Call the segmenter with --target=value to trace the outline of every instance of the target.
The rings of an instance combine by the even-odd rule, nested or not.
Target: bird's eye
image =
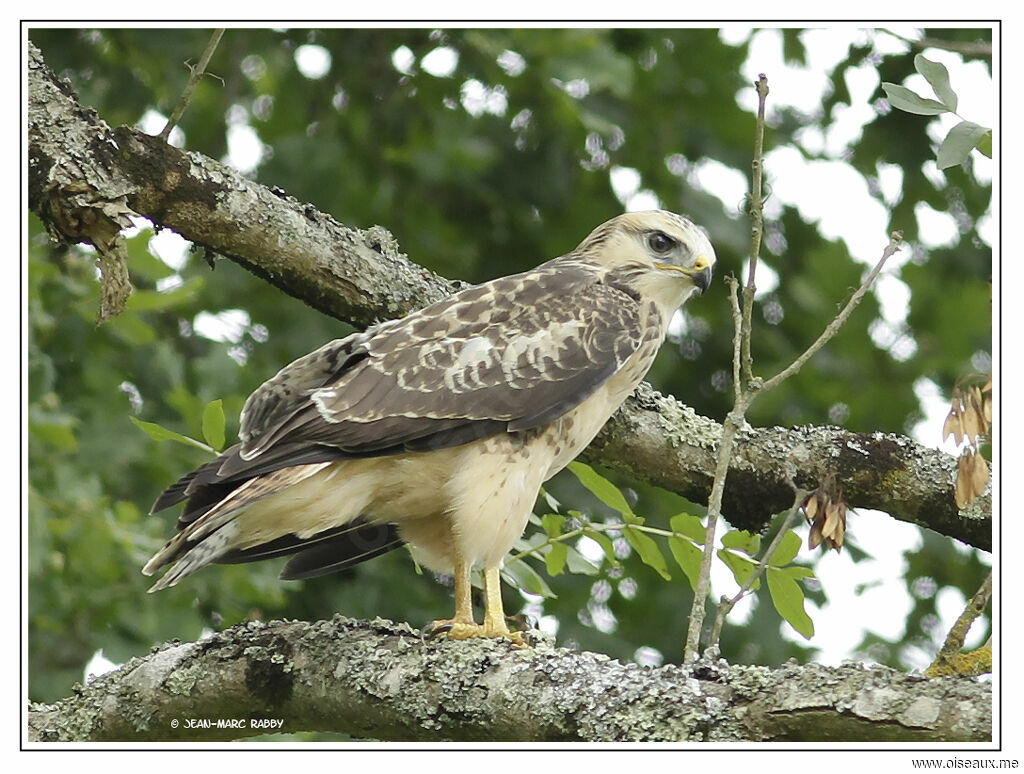
[[[648,235],[647,242],[651,250],[657,254],[664,255],[670,252],[677,245],[677,241],[663,232],[659,231],[655,231]]]

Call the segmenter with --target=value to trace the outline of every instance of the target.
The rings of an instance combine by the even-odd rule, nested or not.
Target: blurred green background
[[[821,92],[812,111],[786,100],[789,71],[768,73],[773,90],[766,149],[786,148],[795,159],[840,165],[844,173],[799,193],[802,199],[858,222],[857,195],[885,208],[889,222],[869,225],[880,255],[890,227],[903,229],[908,244],[888,274],[908,306],[894,317],[872,293],[834,342],[795,378],[754,404],[749,420],[756,425],[839,424],[856,431],[909,432],[923,417],[922,383],[944,397],[964,374],[991,369],[991,247],[983,230],[991,207],[991,181],[973,162],[938,173],[927,118],[887,109],[878,81],[905,82],[918,49],[886,31],[846,28],[825,66],[817,58],[814,35],[797,29],[722,32],[712,29],[228,29],[172,142],[243,167],[247,173],[356,227],[386,226],[410,258],[447,277],[476,282],[528,268],[571,249],[598,223],[644,201],[685,213],[708,229],[720,257],[712,292],[691,302],[648,377],[655,386],[720,422],[731,405],[731,320],[723,274],[742,274],[749,235],[738,181],[749,172],[753,135],[752,82],[764,44],[779,49],[787,68],[816,76]],[[125,314],[99,328],[94,323],[100,295],[92,252],[50,242],[40,221],[29,213],[27,326],[29,383],[28,627],[31,699],[64,697],[96,651],[119,663],[170,637],[188,640],[253,616],[316,619],[334,614],[401,619],[417,626],[451,614],[451,586],[417,570],[406,552],[398,551],[338,575],[297,583],[276,580],[281,562],[210,568],[155,596],[138,569],[172,531],[173,514],[146,515],[161,489],[205,459],[201,451],[151,439],[128,421],[131,415],[199,438],[202,408],[223,398],[231,442],[244,397],[284,364],[352,328],[319,314],[223,259],[211,265],[145,224],[129,241],[134,295]],[[679,661],[692,592],[678,567],[665,581],[617,540],[618,567],[601,560],[595,574],[544,575],[544,563],[528,560],[557,597],[540,600],[506,587],[506,609],[540,617],[560,642],[650,664]],[[771,376],[807,346],[859,283],[866,266],[835,233],[771,190],[788,182],[768,164],[769,227],[762,259],[770,271],[754,315],[756,372]],[[29,34],[51,67],[110,125],[139,124],[155,134],[173,107],[211,31],[162,29],[32,29]],[[985,555],[933,534],[908,536],[904,528],[889,581],[905,601],[895,635],[864,630],[846,641],[847,654],[910,668],[945,634],[937,603],[946,589],[970,596],[987,572]],[[760,598],[723,635],[723,655],[732,660],[770,664],[814,657],[819,641],[797,637]],[[611,475],[651,525],[665,527],[674,513],[703,511],[673,495]],[[599,520],[611,515],[568,474],[551,483],[554,498]],[[844,561],[866,569],[877,549],[860,542],[853,518]],[[988,41],[989,31],[940,29],[919,34],[954,43]],[[937,244],[921,206],[955,224],[953,236]],[[833,141],[854,107],[867,116],[845,141]],[[838,591],[811,581],[805,590],[817,608]],[[951,55],[988,73],[989,58]],[[821,554],[804,550],[799,559],[813,567]]]

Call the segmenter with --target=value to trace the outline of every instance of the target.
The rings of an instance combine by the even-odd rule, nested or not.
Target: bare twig
[[[721,505],[725,482],[737,433],[742,426],[745,406],[741,409],[735,409],[727,415],[723,424],[722,436],[719,443],[715,474],[708,506],[705,539],[702,549],[702,559],[690,615],[683,657],[684,664],[697,660],[700,637],[706,612],[706,602],[710,589],[710,572],[714,553],[716,526],[721,513]]]
[[[784,370],[764,382],[762,391],[770,389],[799,371],[808,360],[836,335],[871,286],[888,259],[899,249],[903,236],[901,231],[893,231],[889,243],[883,251],[882,255],[861,285],[854,293],[844,307],[812,345]]]
[[[191,70],[191,74],[179,100],[179,102],[159,136],[166,142],[172,129],[177,125],[188,106],[193,92],[197,84],[204,74],[207,66],[225,31],[223,27],[214,30],[198,64]]]
[[[751,311],[755,289],[754,280],[763,227],[761,182],[762,175],[765,104],[769,90],[766,76],[762,73],[755,84],[759,97],[759,105],[756,123],[754,158],[752,162],[752,185],[749,203],[752,221],[750,265],[741,310],[737,297],[737,279],[730,278],[730,295],[735,326],[733,367],[735,400],[733,409],[725,419],[717,453],[715,474],[708,504],[707,520],[701,565],[691,608],[683,656],[684,663],[697,660],[700,637],[706,613],[706,604],[710,589],[710,576],[718,520],[721,514],[722,496],[736,437],[745,422],[745,413],[756,392],[752,371],[750,348]]]
[[[730,299],[734,326],[733,349],[733,372],[734,406],[738,406],[743,397],[744,390],[741,378],[742,344],[742,332],[743,328],[742,315],[738,298],[738,279],[729,275],[726,279],[730,287]]]
[[[767,381],[754,377],[750,349],[756,270],[763,232],[762,184],[763,144],[766,99],[769,91],[766,75],[761,74],[755,84],[759,96],[750,197],[751,235],[748,277],[740,298],[736,278],[728,278],[735,331],[733,353],[734,407],[726,417],[718,446],[715,473],[708,505],[706,534],[701,565],[692,605],[683,656],[684,663],[696,660],[710,589],[710,571],[714,554],[717,522],[721,514],[722,496],[737,434],[745,424],[745,415],[756,396],[776,386],[795,373],[837,333],[872,285],[887,260],[899,249],[903,233],[894,231],[880,259],[842,309],[813,344],[788,367]],[[784,527],[760,560],[759,569],[732,600],[724,599],[711,634],[710,643],[716,645],[726,615],[740,598],[748,592],[769,561],[804,499],[798,496]]]
[[[763,146],[766,100],[769,93],[767,77],[762,72],[755,84],[759,100],[755,136],[754,153],[751,165],[752,173],[749,206],[751,222],[751,241],[749,255],[749,267],[747,280],[744,290],[741,343],[742,347],[742,369],[745,389],[749,389],[753,380],[750,346],[753,302],[756,291],[755,278],[763,232],[763,197],[762,193],[763,171]]]

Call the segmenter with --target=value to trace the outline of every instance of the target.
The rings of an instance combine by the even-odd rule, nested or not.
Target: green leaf
[[[942,104],[946,106],[950,111],[956,111],[958,103],[957,94],[951,89],[948,72],[945,66],[940,63],[929,60],[919,53],[914,59],[915,69],[929,82]]]
[[[633,511],[619,489],[612,483],[584,463],[574,461],[568,466],[571,471],[589,491],[605,504],[624,515],[634,516]]]
[[[592,575],[598,574],[599,568],[589,559],[581,554],[576,548],[560,543],[566,546],[567,561],[566,565],[568,572],[575,574]]]
[[[793,574],[789,572],[789,568],[783,569],[768,567],[767,578],[770,595],[775,608],[782,618],[788,623],[800,634],[807,639],[813,638],[814,630],[813,622],[807,614],[804,608],[804,595],[803,590]]]
[[[155,423],[147,422],[140,420],[133,416],[129,416],[130,421],[155,440],[161,441],[166,440],[173,440],[186,445],[201,449],[205,451],[213,453],[214,449],[194,439],[175,432],[165,428]]]
[[[656,541],[642,531],[626,525],[623,529],[623,535],[645,564],[657,571],[666,581],[671,579],[666,561]]]
[[[568,555],[567,546],[562,542],[555,542],[550,544],[549,548],[544,554],[544,559],[548,575],[555,576],[562,573],[566,565]]]
[[[224,448],[225,440],[225,417],[223,409],[222,400],[218,399],[207,404],[204,410],[202,418],[202,429],[204,440],[214,449],[218,451]]]
[[[795,578],[812,578],[816,577],[814,571],[810,568],[798,565],[794,565],[779,569],[784,569],[785,573]]]
[[[881,85],[891,106],[897,109],[914,114],[923,115],[938,115],[943,113],[950,112],[946,106],[934,100],[921,97],[907,87],[886,82]]]
[[[979,141],[976,148],[984,155],[988,158],[992,159],[992,132],[990,129]]]
[[[563,526],[566,519],[563,515],[551,513],[541,517],[541,525],[547,535],[552,538],[560,536],[563,530]]]
[[[723,534],[721,541],[724,547],[741,551],[752,556],[756,554],[759,550],[761,541],[760,536],[744,530],[734,530]]]
[[[792,530],[789,529],[768,561],[771,566],[780,567],[787,565],[796,557],[802,545],[802,539]]]
[[[944,169],[962,164],[969,156],[971,152],[989,134],[989,148],[991,143],[990,128],[967,121],[962,121],[953,127],[943,141],[938,151],[936,160],[940,169]]]
[[[732,573],[737,583],[741,586],[744,584],[754,571],[756,567],[756,563],[732,551],[724,549],[720,549],[717,553],[718,557],[725,563]],[[756,589],[761,585],[759,580],[754,583],[753,588]]]
[[[614,552],[614,545],[612,539],[602,532],[586,527],[584,529],[584,535],[598,543],[603,550],[607,561],[614,566],[618,566],[619,562]]]
[[[501,571],[502,577],[510,584],[529,593],[549,598],[557,598],[540,575],[524,561],[517,561],[508,563]]]
[[[692,589],[696,590],[700,569],[701,561],[703,553],[702,549],[687,539],[672,536],[668,539],[669,547],[673,557],[686,576]]]
[[[703,545],[706,539],[706,531],[702,521],[697,517],[687,513],[680,513],[670,518],[670,526],[672,531],[684,535],[699,545]]]
[[[105,328],[127,343],[136,348],[147,347],[157,340],[157,334],[153,327],[140,318],[138,314],[134,313],[130,297],[126,311],[106,323]],[[132,298],[137,294],[133,293]]]
[[[154,234],[153,230],[147,227],[141,231],[134,237],[126,240],[126,245],[131,272],[153,282],[173,275],[175,271],[151,252],[149,246]]]

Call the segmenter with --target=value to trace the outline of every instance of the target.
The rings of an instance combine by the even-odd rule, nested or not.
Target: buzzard
[[[407,316],[331,342],[285,367],[248,397],[241,415],[239,443],[170,486],[153,505],[154,512],[185,500],[177,532],[142,569],[146,575],[172,565],[150,591],[166,588],[210,563],[237,563],[291,555],[280,577],[302,579],[335,572],[408,543],[423,566],[454,575],[455,616],[429,625],[429,630],[452,638],[499,637],[520,641],[507,627],[501,600],[499,569],[503,558],[523,532],[541,485],[578,455],[648,372],[675,310],[695,292],[708,289],[715,254],[705,234],[689,220],[668,211],[625,213],[597,227],[576,249],[533,270],[470,287]],[[470,578],[474,566],[482,567],[486,607],[482,625],[473,616]]]

